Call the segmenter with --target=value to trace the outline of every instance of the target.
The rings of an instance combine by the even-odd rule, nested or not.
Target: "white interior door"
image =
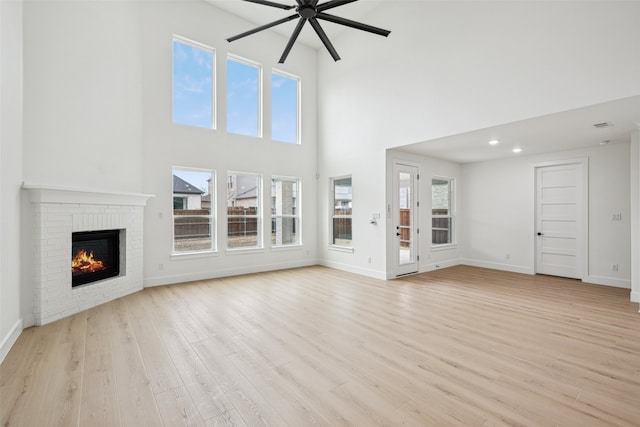
[[[536,167],[536,273],[573,278],[582,278],[585,253],[583,249],[586,237],[585,216],[584,210],[585,206],[583,169],[585,165],[580,162]]]
[[[394,274],[399,276],[418,272],[418,255],[417,251],[418,231],[418,202],[417,198],[418,192],[418,167],[398,163],[394,163],[394,170],[393,234],[394,268]]]

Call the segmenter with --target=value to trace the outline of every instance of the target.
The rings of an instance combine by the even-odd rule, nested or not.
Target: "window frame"
[[[332,249],[348,252],[354,252],[353,241],[353,179],[352,175],[344,175],[330,178],[330,196],[329,235],[329,248]],[[346,215],[336,215],[335,211],[336,209],[336,181],[344,180],[349,178],[351,185],[351,199],[350,214]],[[346,219],[350,220],[351,238],[348,244],[342,244],[336,243],[334,225],[336,219]]]
[[[262,174],[257,173],[234,171],[229,170],[227,173],[227,189],[226,191],[227,203],[225,207],[226,215],[226,250],[229,252],[236,252],[262,250],[264,246],[263,220],[264,216],[262,212],[263,206],[262,194],[263,180]],[[256,215],[229,215],[228,211],[229,205],[230,191],[233,190],[233,185],[232,180],[229,179],[231,175],[255,176],[257,178],[256,195]],[[246,246],[230,247],[229,244],[229,218],[256,218],[256,246]]]
[[[278,69],[272,68],[271,73],[271,105],[270,109],[271,117],[271,129],[270,127],[271,135],[271,140],[294,145],[300,145],[302,142],[302,116],[301,109],[302,111],[301,102],[302,104],[301,90],[302,86],[301,81],[301,77],[295,75]],[[296,81],[296,138],[295,142],[285,141],[279,139],[275,139],[273,135],[273,125],[274,121],[273,110],[273,104],[274,100],[273,93],[273,75],[281,76],[280,77]]]
[[[445,248],[457,245],[456,241],[457,235],[455,228],[457,224],[456,219],[456,208],[455,197],[456,193],[455,188],[455,178],[451,177],[437,176],[433,176],[431,180],[431,231],[432,235],[431,240],[432,249]],[[448,212],[446,215],[438,214],[433,214],[434,181],[446,181],[448,190]],[[449,228],[439,228],[439,230],[448,230],[448,242],[444,243],[433,243],[433,230],[434,232],[433,221],[439,219],[448,219]]]
[[[301,212],[301,182],[300,178],[288,176],[281,176],[275,175],[271,177],[271,197],[272,203],[271,210],[271,248],[284,248],[298,246],[302,245]],[[275,199],[273,195],[274,187],[277,180],[282,181],[294,182],[295,187],[294,191],[295,199],[294,213],[285,215],[276,215],[273,203]],[[295,232],[295,242],[286,244],[278,244],[273,241],[276,230],[274,229],[274,225],[278,218],[288,218],[293,219],[293,225]]]
[[[264,128],[264,117],[263,97],[264,86],[263,82],[264,68],[261,63],[228,52],[225,63],[226,79],[226,98],[225,107],[227,115],[226,120],[226,129],[227,133],[253,138],[263,138]],[[229,71],[228,62],[232,61],[256,68],[258,72],[257,79],[257,116],[257,135],[249,135],[230,131],[229,128],[229,85]]]
[[[209,215],[176,215],[172,205],[172,221],[171,225],[172,235],[172,256],[185,256],[217,252],[217,221],[216,214],[217,206],[216,187],[217,189],[216,171],[211,169],[175,166],[172,166],[172,181],[176,170],[182,171],[193,172],[209,173],[211,178],[210,193],[211,200],[210,204]],[[184,251],[176,250],[176,235],[175,231],[176,223],[176,217],[184,217],[189,216],[200,218],[208,218],[211,238],[211,244],[210,248],[205,249]],[[187,197],[182,197],[186,205],[187,201]],[[175,197],[174,195],[172,198],[172,204]],[[172,195],[175,194],[172,187]]]
[[[176,34],[172,34],[172,49],[172,123],[181,126],[186,126],[204,129],[217,130],[217,99],[216,95],[217,89],[217,67],[216,63],[217,59],[217,53],[215,48],[200,42]],[[199,49],[210,52],[212,56],[212,60],[211,83],[212,87],[211,100],[211,127],[207,126],[199,126],[191,124],[176,122],[174,118],[175,104],[175,87],[174,83],[175,77],[175,54],[174,43],[176,42]]]

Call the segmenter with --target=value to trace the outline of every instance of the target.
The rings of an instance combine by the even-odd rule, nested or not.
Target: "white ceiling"
[[[521,155],[526,155],[596,146],[606,141],[611,144],[630,141],[630,132],[640,127],[640,96],[623,99],[479,130],[395,148],[405,151],[460,163],[483,161],[514,156],[512,149],[517,147],[522,149]],[[239,29],[232,36],[293,14],[294,10],[284,10],[240,0],[205,0],[215,6],[249,21],[249,25]],[[365,17],[385,0],[361,0],[332,9],[332,14],[383,28],[385,23],[370,22]],[[318,37],[310,26],[305,26],[297,41],[316,49],[325,49]],[[358,31],[339,25],[322,21],[322,27],[332,41],[344,31]],[[296,20],[269,29],[288,38],[296,25]],[[607,121],[613,125],[607,128],[597,128],[592,125]],[[273,0],[279,3],[293,5],[296,0]],[[495,146],[489,146],[488,141],[495,139],[501,142]],[[256,34],[248,37],[260,37]]]
[[[467,163],[508,157],[518,155],[527,155],[597,146],[603,144],[612,144],[630,141],[630,133],[640,127],[640,96],[632,97],[502,125],[400,147],[401,150],[460,163]],[[593,125],[605,122],[612,123],[610,127],[598,128]],[[499,140],[499,145],[489,146],[489,140]],[[515,148],[521,148],[522,152],[518,154],[511,152]]]

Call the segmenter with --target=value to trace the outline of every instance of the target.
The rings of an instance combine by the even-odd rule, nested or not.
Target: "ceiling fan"
[[[391,32],[386,30],[337,16],[325,13],[324,11],[340,6],[357,1],[358,0],[331,0],[324,3],[318,4],[318,0],[296,0],[296,5],[290,6],[275,2],[264,0],[243,0],[245,1],[287,10],[295,9],[296,13],[276,21],[269,23],[229,38],[226,41],[231,42],[239,39],[292,20],[298,18],[300,18],[288,42],[282,55],[279,60],[279,63],[284,63],[289,53],[301,31],[305,23],[308,21],[317,34],[332,57],[336,62],[341,58],[317,20],[323,20],[380,35],[387,37]]]

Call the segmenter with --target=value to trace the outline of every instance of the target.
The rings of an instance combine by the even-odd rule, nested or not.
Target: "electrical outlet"
[[[614,221],[622,221],[622,214],[620,213],[613,213],[611,216],[611,220]]]
[[[613,272],[614,271],[619,271],[619,267],[618,264],[612,264],[611,268]]]
[[[372,257],[368,257],[368,260],[367,260],[370,265],[372,261],[371,258]]]
[[[162,271],[164,266],[162,265],[164,264],[160,263],[158,265],[158,270]]]

